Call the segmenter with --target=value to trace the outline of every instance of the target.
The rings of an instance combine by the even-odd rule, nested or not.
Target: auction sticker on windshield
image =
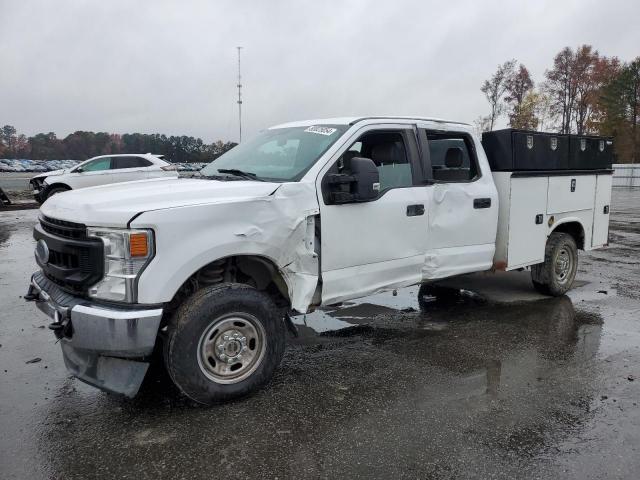
[[[334,128],[318,126],[311,126],[304,130],[306,132],[319,134],[328,136],[333,134],[338,129]]]

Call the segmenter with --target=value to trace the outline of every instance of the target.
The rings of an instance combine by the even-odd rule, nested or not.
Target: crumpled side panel
[[[494,254],[497,225],[498,195],[490,175],[485,175],[478,180],[468,183],[446,183],[434,185],[429,207],[427,236],[428,246],[422,273],[423,280],[436,279],[491,268]],[[474,208],[474,199],[490,199],[490,208]]]
[[[276,264],[287,282],[290,297],[294,308],[299,311],[306,312],[316,287],[318,279],[318,257],[314,250],[314,216],[319,212],[314,184],[294,183],[280,185],[268,195],[238,199],[222,203],[195,205],[145,212],[132,222],[132,228],[153,228],[156,233],[156,257],[142,274],[139,284],[139,302],[144,303],[160,303],[169,301],[185,280],[203,266],[217,259],[237,255],[255,255],[265,257]]]
[[[277,262],[286,280],[293,309],[302,313],[306,313],[317,286],[319,271],[319,259],[315,249],[315,217],[319,212],[314,184],[297,184],[285,184],[274,193],[276,207],[281,211],[283,217],[292,220],[288,236],[285,241]]]

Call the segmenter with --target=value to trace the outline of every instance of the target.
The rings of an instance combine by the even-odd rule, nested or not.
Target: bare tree
[[[593,80],[593,71],[595,63],[599,59],[599,55],[597,51],[593,51],[591,46],[587,45],[583,45],[577,49],[573,57],[572,74],[572,81],[575,85],[575,96],[574,119],[577,134],[583,134],[586,121],[589,115],[592,102],[590,98],[594,89]]]
[[[576,85],[574,79],[574,52],[568,47],[566,47],[555,56],[553,68],[544,72],[547,79],[545,86],[546,93],[550,96],[554,113],[561,118],[560,133],[570,133],[571,129],[571,122],[575,105],[576,91]]]
[[[538,121],[538,127],[539,131],[543,131],[552,129],[556,116],[553,107],[551,97],[543,91],[539,90],[532,93],[536,96],[535,109],[535,114]]]
[[[517,71],[514,71],[512,75],[506,80],[507,94],[504,101],[517,105],[520,105],[523,101],[527,93],[532,89],[534,85],[527,68],[522,64],[520,64]]]
[[[510,60],[498,66],[496,71],[491,78],[485,81],[481,89],[488,101],[491,109],[489,116],[489,130],[493,130],[497,118],[504,112],[505,106],[505,101],[504,97],[508,87],[508,83],[513,75],[516,60]]]
[[[520,64],[518,70],[514,72],[506,81],[507,90],[505,98],[505,102],[511,106],[511,110],[509,113],[509,126],[516,128],[528,128],[535,129],[537,125],[537,120],[535,120],[535,97],[530,97],[529,93],[532,91],[534,85],[527,68],[522,64]],[[525,99],[528,99],[527,105],[524,105]]]
[[[490,131],[490,118],[487,116],[478,116],[473,122],[474,129],[477,134],[480,135],[485,132]]]

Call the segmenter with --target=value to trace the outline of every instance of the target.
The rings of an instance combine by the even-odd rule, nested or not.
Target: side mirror
[[[83,171],[82,167],[77,167],[72,171],[75,173],[82,173]]]
[[[380,189],[379,178],[379,173],[375,164],[371,159],[360,157],[353,157],[350,162],[350,166],[351,174],[332,174],[328,175],[328,179],[329,199],[331,203],[336,204],[363,202],[369,201],[377,198]]]

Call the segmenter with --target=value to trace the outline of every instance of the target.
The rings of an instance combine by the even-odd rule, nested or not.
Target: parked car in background
[[[97,156],[87,160],[72,168],[47,172],[35,176],[30,180],[36,201],[42,203],[53,195],[64,191],[107,184],[157,178],[177,178],[178,174],[175,165],[163,160],[161,155],[148,154],[124,154]]]

